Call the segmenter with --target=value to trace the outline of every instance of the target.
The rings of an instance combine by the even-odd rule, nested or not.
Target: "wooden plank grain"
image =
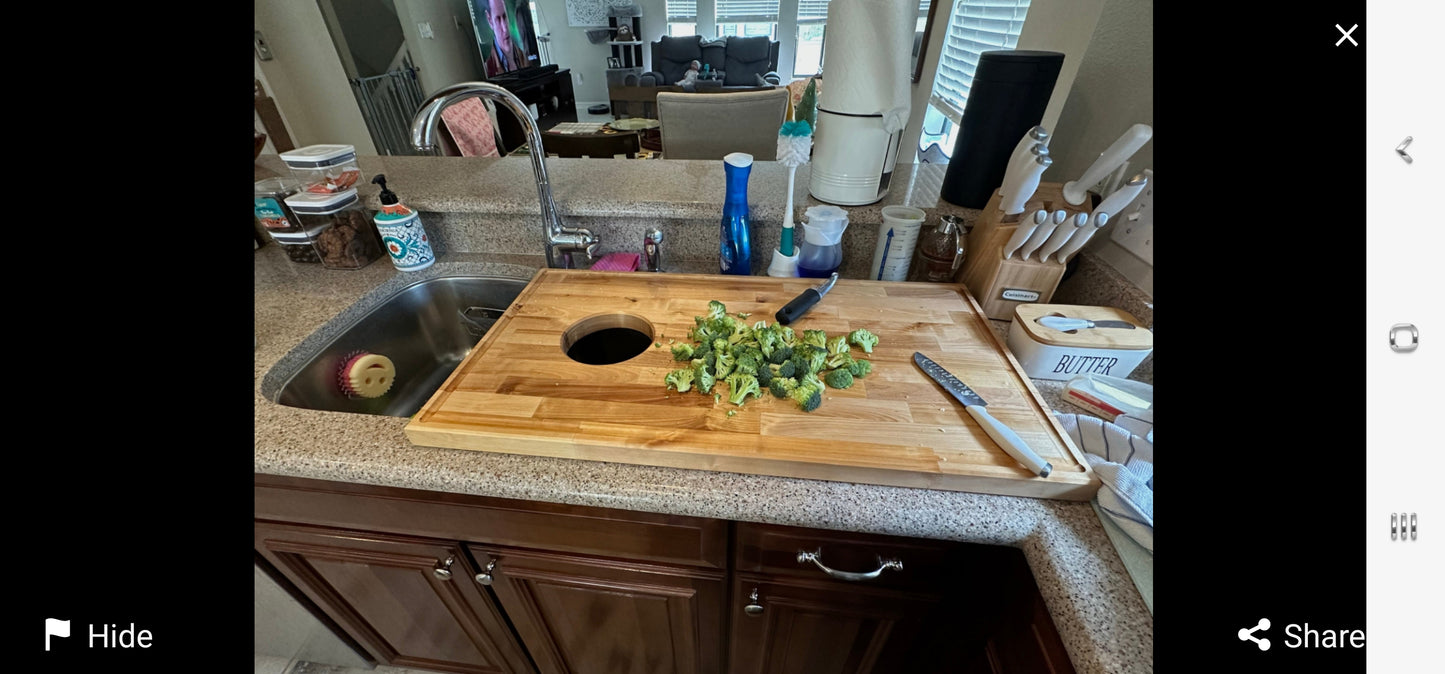
[[[721,402],[706,394],[669,392],[662,383],[667,372],[686,365],[671,359],[671,343],[684,340],[710,299],[720,300],[750,323],[772,319],[772,312],[815,282],[807,279],[593,272],[549,269],[540,272],[405,430],[414,444],[659,466],[1081,500],[1089,498],[1099,483],[988,325],[977,304],[960,285],[842,281],[794,329],[823,329],[834,335],[864,327],[881,338],[870,358],[874,371],[845,390],[827,389],[821,407],[810,414],[766,393],[741,408],[728,404],[726,384],[718,384]],[[995,415],[1056,466],[1049,479],[1032,476],[994,444],[962,407],[911,362],[914,351],[924,352],[980,392]],[[571,360],[562,350],[562,334],[584,318],[617,313],[636,316],[654,341],[642,353],[612,365],[585,365]]]

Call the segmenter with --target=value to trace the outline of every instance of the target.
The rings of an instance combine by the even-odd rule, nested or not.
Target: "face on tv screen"
[[[534,28],[526,0],[472,0],[474,23],[487,77],[492,77],[524,68],[539,65]]]

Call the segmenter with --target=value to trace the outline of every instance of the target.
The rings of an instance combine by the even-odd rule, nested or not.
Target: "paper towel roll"
[[[829,6],[827,20],[827,39],[824,46],[824,84],[818,107],[839,113],[884,115],[884,131],[891,133],[904,128],[910,111],[911,47],[916,25],[917,3],[894,0],[833,0]]]

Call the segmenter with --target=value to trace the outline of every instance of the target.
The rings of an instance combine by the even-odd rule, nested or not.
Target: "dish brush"
[[[805,120],[784,122],[778,136],[777,161],[788,167],[788,188],[784,222],[779,247],[775,252],[768,272],[769,276],[797,276],[797,261],[793,243],[794,235],[794,212],[793,204],[796,167],[809,162],[813,140],[811,125]]]
[[[395,380],[395,366],[388,357],[364,351],[354,351],[346,357],[338,371],[338,388],[346,396],[352,398],[377,398],[388,392]]]

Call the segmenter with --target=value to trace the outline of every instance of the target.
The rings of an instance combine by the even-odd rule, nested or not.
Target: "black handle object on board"
[[[940,191],[940,197],[948,202],[970,208],[983,208],[1002,182],[1009,157],[1020,140],[1033,127],[1041,122],[1063,63],[1064,54],[1050,51],[1005,50],[982,52],[961,118],[960,128]]]
[[[821,300],[822,295],[812,288],[808,288],[802,293],[776,312],[775,318],[778,323],[786,326],[802,316],[814,305]]]

